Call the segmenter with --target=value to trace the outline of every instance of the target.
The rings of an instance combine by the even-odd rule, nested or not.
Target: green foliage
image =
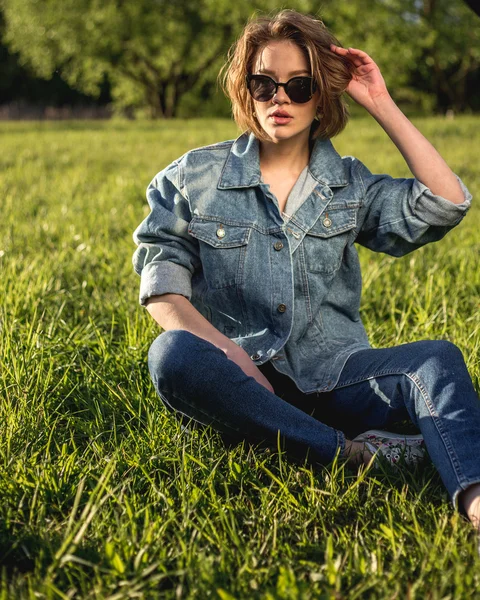
[[[35,598],[106,599],[200,598],[281,600],[320,598],[463,598],[480,596],[480,567],[473,530],[453,509],[434,467],[393,474],[377,469],[350,471],[338,461],[317,470],[289,461],[282,452],[240,445],[227,449],[215,431],[195,429],[188,435],[162,406],[149,379],[145,356],[159,329],[137,302],[139,281],[131,266],[132,232],[148,210],[144,190],[154,174],[187,149],[236,136],[234,124],[219,120],[176,120],[165,122],[111,122],[1,123],[2,151],[0,158],[0,330],[0,599],[21,600]],[[399,260],[359,249],[364,277],[362,312],[372,344],[382,346],[429,338],[448,338],[461,346],[475,384],[480,390],[480,315],[479,208],[475,203],[466,219],[443,240]],[[480,173],[473,157],[480,146],[478,118],[464,117],[453,120],[427,119],[415,121],[477,197],[480,192]],[[354,120],[334,143],[341,153],[357,155],[374,171],[405,177],[409,172],[395,148],[371,118]]]
[[[43,77],[49,77],[57,68],[69,84],[93,95],[97,94],[105,74],[111,79],[113,99],[122,107],[149,106],[153,116],[173,116],[180,96],[196,84],[204,70],[219,58],[224,49],[226,39],[230,39],[235,18],[235,11],[226,14],[218,10],[210,0],[201,0],[195,3],[184,0],[172,3],[165,0],[149,0],[121,1],[74,0],[38,2],[34,0],[4,0],[4,8],[7,25],[6,41]]]
[[[399,104],[416,106],[425,110],[451,108],[462,112],[467,106],[479,108],[466,94],[474,91],[475,87],[469,79],[475,76],[477,83],[480,65],[480,19],[460,0],[358,0],[347,3],[327,3],[322,11],[325,22],[338,36],[345,46],[360,47],[373,57],[380,67],[389,88]]]
[[[57,69],[70,85],[92,95],[98,94],[105,76],[109,76],[115,105],[122,108],[146,108],[153,117],[175,117],[181,98],[195,90],[196,94],[207,76],[210,86],[214,81],[227,49],[255,8],[269,10],[276,6],[272,0],[254,3],[246,2],[231,4],[225,0],[179,0],[173,3],[168,0],[53,0],[1,0],[7,26],[5,40],[39,76],[49,78]],[[308,4],[303,0],[298,0],[294,5],[301,9]]]
[[[111,81],[114,106],[131,114],[159,117],[213,115],[228,115],[229,105],[215,84],[217,74],[225,59],[227,50],[252,14],[277,12],[282,7],[273,0],[253,0],[231,3],[226,0],[179,0],[175,2],[159,0],[0,0],[6,23],[5,41],[38,76],[49,78],[57,72],[73,87],[95,97],[106,77]],[[427,110],[452,108],[456,111],[480,108],[473,92],[480,82],[480,21],[461,0],[358,0],[342,3],[326,0],[320,5],[312,0],[292,0],[287,7],[321,17],[344,44],[364,49],[377,61],[396,100],[404,105]]]
[[[448,2],[448,0],[438,0],[429,2],[425,0],[422,13],[418,35],[421,42],[422,54],[418,67],[419,78],[424,82],[429,81],[433,92],[439,99],[443,98],[444,105],[459,111],[464,110],[469,104],[468,94],[474,89],[469,86],[469,79],[474,73],[478,73],[480,65],[480,21],[463,2]]]

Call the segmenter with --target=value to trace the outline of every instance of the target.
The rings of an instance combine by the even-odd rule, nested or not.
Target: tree
[[[74,88],[89,95],[98,95],[101,86],[108,77],[114,105],[129,109],[145,108],[152,117],[171,117],[180,114],[205,114],[209,106],[224,110],[215,95],[215,78],[230,46],[249,17],[257,10],[264,12],[278,11],[278,0],[244,0],[234,3],[223,0],[0,0],[6,23],[5,41],[38,76],[48,78],[57,73]],[[396,101],[441,111],[451,108],[458,111],[475,106],[475,95],[470,93],[480,76],[480,30],[476,17],[461,0],[354,0],[347,2],[324,0],[319,11],[318,0],[290,0],[289,7],[307,13],[319,15],[343,43],[365,49],[379,64]]]
[[[219,61],[245,17],[246,2],[240,9],[217,0],[102,0],[1,0],[6,22],[5,40],[11,49],[19,53],[23,62],[33,68],[40,77],[49,78],[56,70],[73,87],[92,95],[98,94],[105,75],[110,79],[114,101],[122,107],[147,106],[152,117],[175,117],[180,98],[202,80],[203,76],[215,62]]]
[[[338,35],[345,45],[355,45],[365,50],[379,63],[389,88],[394,91],[396,99],[420,103],[423,107],[444,111],[450,108],[460,112],[475,103],[469,96],[469,89],[474,89],[473,82],[477,82],[480,65],[480,21],[461,0],[357,0],[354,2],[327,4],[322,12],[326,22]]]
[[[467,108],[469,101],[467,97],[469,78],[480,69],[480,21],[463,2],[443,0],[424,0],[416,3],[420,22],[419,33],[422,39],[423,59],[418,66],[419,73],[425,82],[430,80],[430,86],[437,99],[437,106],[444,110],[449,108],[459,112]]]
[[[110,80],[112,97],[116,105],[125,108],[147,107],[151,117],[174,117],[177,113],[181,99],[193,89],[201,90],[207,81],[213,83],[228,48],[246,21],[256,9],[268,11],[277,9],[275,0],[245,0],[232,4],[226,0],[1,0],[6,22],[5,41],[38,76],[49,78],[57,71],[73,88],[94,96],[98,94],[105,77]],[[310,0],[293,0],[291,7],[306,11],[310,9]]]

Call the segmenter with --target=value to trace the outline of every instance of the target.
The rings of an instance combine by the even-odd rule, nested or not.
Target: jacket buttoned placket
[[[261,214],[265,216],[266,221],[264,225],[266,234],[262,236],[262,251],[258,261],[258,265],[268,257],[267,263],[270,269],[270,278],[268,286],[264,286],[263,295],[268,298],[270,318],[272,325],[271,335],[262,339],[263,346],[255,350],[251,356],[252,360],[258,364],[262,364],[268,360],[274,358],[278,361],[279,353],[287,341],[292,331],[294,315],[293,311],[294,303],[294,293],[292,259],[290,241],[286,233],[285,224],[279,210],[277,200],[263,182],[259,182],[260,198],[263,198],[265,209]]]

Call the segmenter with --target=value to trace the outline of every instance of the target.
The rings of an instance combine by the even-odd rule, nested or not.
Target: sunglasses
[[[283,86],[286,93],[290,100],[296,103],[307,103],[312,97],[317,88],[317,84],[313,78],[305,76],[295,77],[284,83],[276,82],[271,78],[265,75],[254,75],[250,74],[246,76],[247,87],[254,100],[261,102],[266,102],[272,99],[278,90],[278,87]]]

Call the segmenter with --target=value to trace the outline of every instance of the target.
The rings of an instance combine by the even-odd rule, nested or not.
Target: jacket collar
[[[245,132],[234,141],[224,165],[218,184],[218,189],[245,188],[260,185],[259,141],[253,134]],[[309,165],[309,172],[318,181],[329,186],[346,186],[348,182],[342,160],[329,140],[317,138],[314,143]]]

